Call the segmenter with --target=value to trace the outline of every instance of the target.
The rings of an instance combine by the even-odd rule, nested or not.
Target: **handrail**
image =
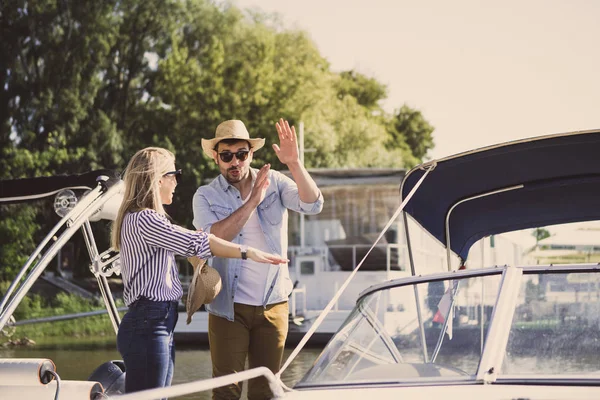
[[[110,312],[106,309],[97,310],[77,313],[61,315],[46,317],[37,318],[25,320],[20,320],[7,325],[11,326],[17,326],[33,324],[42,323],[70,320],[101,315],[109,313]],[[116,310],[122,312],[127,311],[129,307],[121,307]]]
[[[493,190],[489,192],[484,193],[468,197],[460,200],[451,206],[446,215],[445,222],[446,245],[447,261],[447,265],[448,271],[452,271],[451,264],[451,252],[452,254],[450,239],[450,227],[449,223],[450,217],[455,208],[460,205],[466,202],[489,196],[506,192],[518,189],[522,189],[524,187],[523,183],[518,185],[516,185],[504,188]]]
[[[106,276],[105,276],[94,271],[94,268],[90,267],[97,281],[99,289],[113,327],[116,335],[118,331],[121,321],[120,317],[111,292]],[[91,267],[99,255],[99,253],[93,234],[93,232],[88,218],[84,223],[82,227],[82,231],[91,261]]]
[[[133,393],[122,395],[111,396],[110,399],[121,400],[153,400],[163,398],[180,396],[184,395],[212,389],[263,376],[267,379],[270,388],[275,398],[280,398],[284,396],[284,391],[280,382],[272,372],[272,371],[265,367],[259,367],[215,378],[195,381],[162,388],[150,389]]]

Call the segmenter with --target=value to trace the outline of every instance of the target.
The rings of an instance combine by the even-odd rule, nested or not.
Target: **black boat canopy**
[[[405,198],[425,172],[424,168],[434,166],[405,208],[405,212],[445,246],[447,246],[446,221],[449,212],[449,225],[450,249],[462,259],[466,260],[470,247],[478,240],[489,235],[556,224],[596,220],[600,220],[600,129],[532,138],[483,148],[423,164],[408,172],[400,187],[401,197]],[[493,194],[489,193],[509,188],[513,189]]]
[[[15,203],[29,201],[53,195],[64,189],[94,189],[97,185],[97,178],[100,176],[106,176],[110,178],[109,182],[118,181],[118,176],[116,172],[111,170],[98,170],[76,175],[59,175],[55,176],[5,180],[0,180],[0,203]]]

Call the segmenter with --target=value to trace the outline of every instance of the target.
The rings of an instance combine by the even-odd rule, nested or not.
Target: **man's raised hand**
[[[276,128],[279,136],[280,145],[274,144],[272,146],[277,156],[281,163],[286,164],[294,163],[299,161],[299,155],[297,137],[295,128],[290,126],[287,120],[280,119],[276,124]]]

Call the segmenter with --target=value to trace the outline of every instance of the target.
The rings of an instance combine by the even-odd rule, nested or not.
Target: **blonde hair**
[[[124,174],[124,178],[125,188],[123,201],[120,207],[116,218],[112,226],[112,233],[111,244],[114,249],[119,250],[121,243],[121,230],[124,217],[127,213],[139,211],[146,209],[152,209],[162,214],[166,214],[160,196],[158,182],[166,172],[167,173],[171,163],[175,163],[175,157],[173,153],[163,148],[155,147],[147,147],[137,152],[131,159],[128,164]]]

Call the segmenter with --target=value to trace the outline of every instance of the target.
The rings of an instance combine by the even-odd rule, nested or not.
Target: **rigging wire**
[[[283,387],[287,390],[291,390],[281,380],[281,375],[299,353],[331,310],[341,295],[371,252],[388,229],[396,219],[416,191],[420,186],[425,178],[436,166],[436,162],[433,162],[423,168],[425,172],[400,205],[393,215],[389,220],[373,244],[369,249],[366,254],[352,272],[318,317],[293,351],[279,371],[275,375],[280,381]]]

